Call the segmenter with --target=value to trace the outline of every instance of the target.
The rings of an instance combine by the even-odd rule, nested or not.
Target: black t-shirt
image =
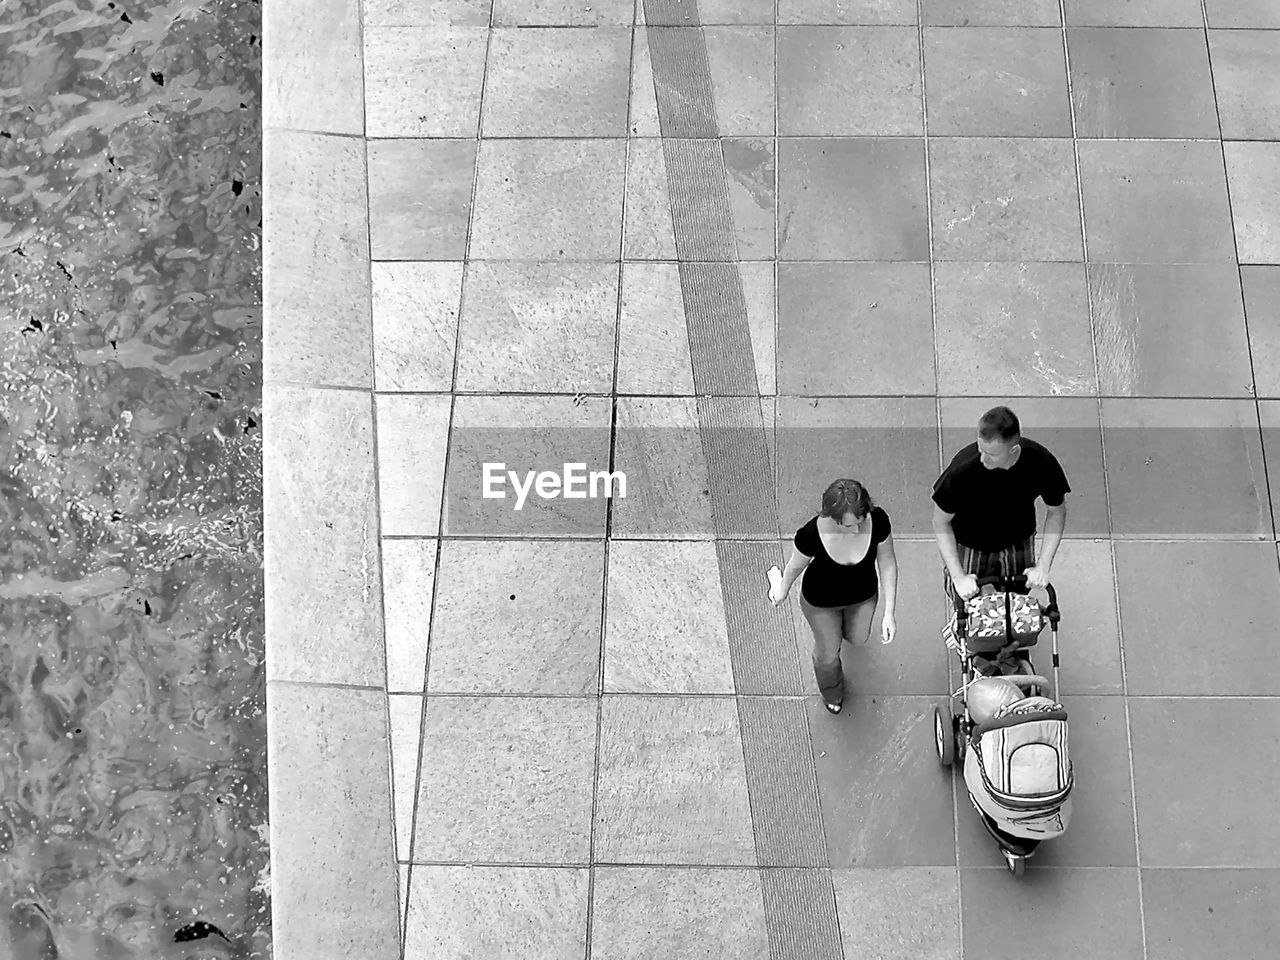
[[[843,564],[832,559],[822,543],[818,529],[816,516],[796,531],[794,543],[800,553],[813,558],[803,573],[802,596],[810,605],[817,607],[834,607],[860,603],[877,595],[879,583],[875,565],[878,544],[889,537],[892,527],[887,513],[878,506],[871,509],[871,539],[865,556],[855,564]]]
[[[1008,470],[988,469],[982,466],[976,441],[959,451],[934,484],[932,499],[943,511],[953,514],[953,530],[959,545],[983,552],[995,552],[1024,541],[1037,533],[1035,501],[1040,496],[1048,507],[1061,505],[1070,488],[1064,472],[1056,457],[1040,444],[1024,437],[1020,440],[1021,450],[1017,461]]]

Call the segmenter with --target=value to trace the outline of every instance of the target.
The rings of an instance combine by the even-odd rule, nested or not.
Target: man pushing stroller
[[[1066,513],[1065,495],[1071,490],[1057,457],[1038,442],[1022,437],[1018,418],[1007,406],[996,406],[979,419],[977,441],[961,449],[934,483],[932,498],[934,502],[933,528],[944,565],[944,588],[949,599],[967,600],[978,592],[977,579],[990,576],[1015,577],[1025,575],[1027,588],[1044,588],[1065,527]],[[1042,556],[1037,564],[1035,545],[1037,523],[1035,501],[1042,498],[1048,510]]]
[[[1065,529],[1067,479],[1056,457],[1040,444],[1022,437],[1017,417],[1005,406],[988,410],[979,421],[977,441],[960,450],[934,484],[934,530],[945,567],[944,588],[956,617],[943,632],[962,658],[961,715],[953,715],[949,706],[935,710],[935,741],[940,761],[947,765],[962,757],[967,792],[984,826],[996,841],[1010,871],[1019,876],[1041,841],[1062,835],[1070,821],[1073,774],[1068,748],[1067,715],[1058,700],[1057,628],[1060,615],[1048,574]],[[1053,627],[1053,699],[1039,695],[1046,679],[1035,674],[1025,648],[1035,643],[1046,621]],[[1037,498],[1048,507],[1043,554],[1038,564],[1035,553]],[[975,599],[981,584],[1000,578],[1000,593]],[[1050,599],[1046,608],[1024,594],[1043,588]]]

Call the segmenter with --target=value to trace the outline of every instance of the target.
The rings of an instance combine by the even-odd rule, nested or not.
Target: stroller
[[[1057,631],[1060,618],[1054,587],[1047,585],[1047,606],[1028,594],[1025,575],[1008,578],[996,576],[978,579],[979,593],[967,601],[955,600],[955,618],[943,631],[948,646],[954,648],[961,659],[962,685],[954,695],[961,699],[962,711],[954,713],[951,704],[934,708],[935,747],[941,764],[948,766],[961,759],[970,800],[1003,855],[1010,873],[1019,877],[1041,842],[1061,835],[1069,825],[1074,777],[1068,751],[1067,714],[1059,702]],[[1036,674],[1026,648],[1034,646],[1047,622],[1052,628],[1053,698],[1040,695],[1048,680]],[[983,700],[971,711],[971,698]],[[983,592],[985,587],[999,587],[995,592]]]

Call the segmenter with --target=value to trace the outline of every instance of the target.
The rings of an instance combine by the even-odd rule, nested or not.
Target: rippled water
[[[260,9],[253,2],[6,0],[0,8],[0,319],[0,525],[0,957],[22,960],[218,957],[269,958],[262,595],[260,291]]]

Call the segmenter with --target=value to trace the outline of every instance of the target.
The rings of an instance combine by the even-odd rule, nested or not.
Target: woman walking
[[[875,506],[861,482],[839,478],[824,491],[820,512],[795,532],[793,552],[781,576],[774,575],[768,599],[776,605],[785,600],[795,580],[803,575],[800,599],[802,611],[813,632],[815,643],[813,657],[815,676],[828,711],[840,714],[844,698],[844,681],[840,655],[842,641],[868,642],[883,580],[885,604],[882,626],[882,643],[891,643],[896,633],[895,615],[897,570],[889,516],[882,508]]]

